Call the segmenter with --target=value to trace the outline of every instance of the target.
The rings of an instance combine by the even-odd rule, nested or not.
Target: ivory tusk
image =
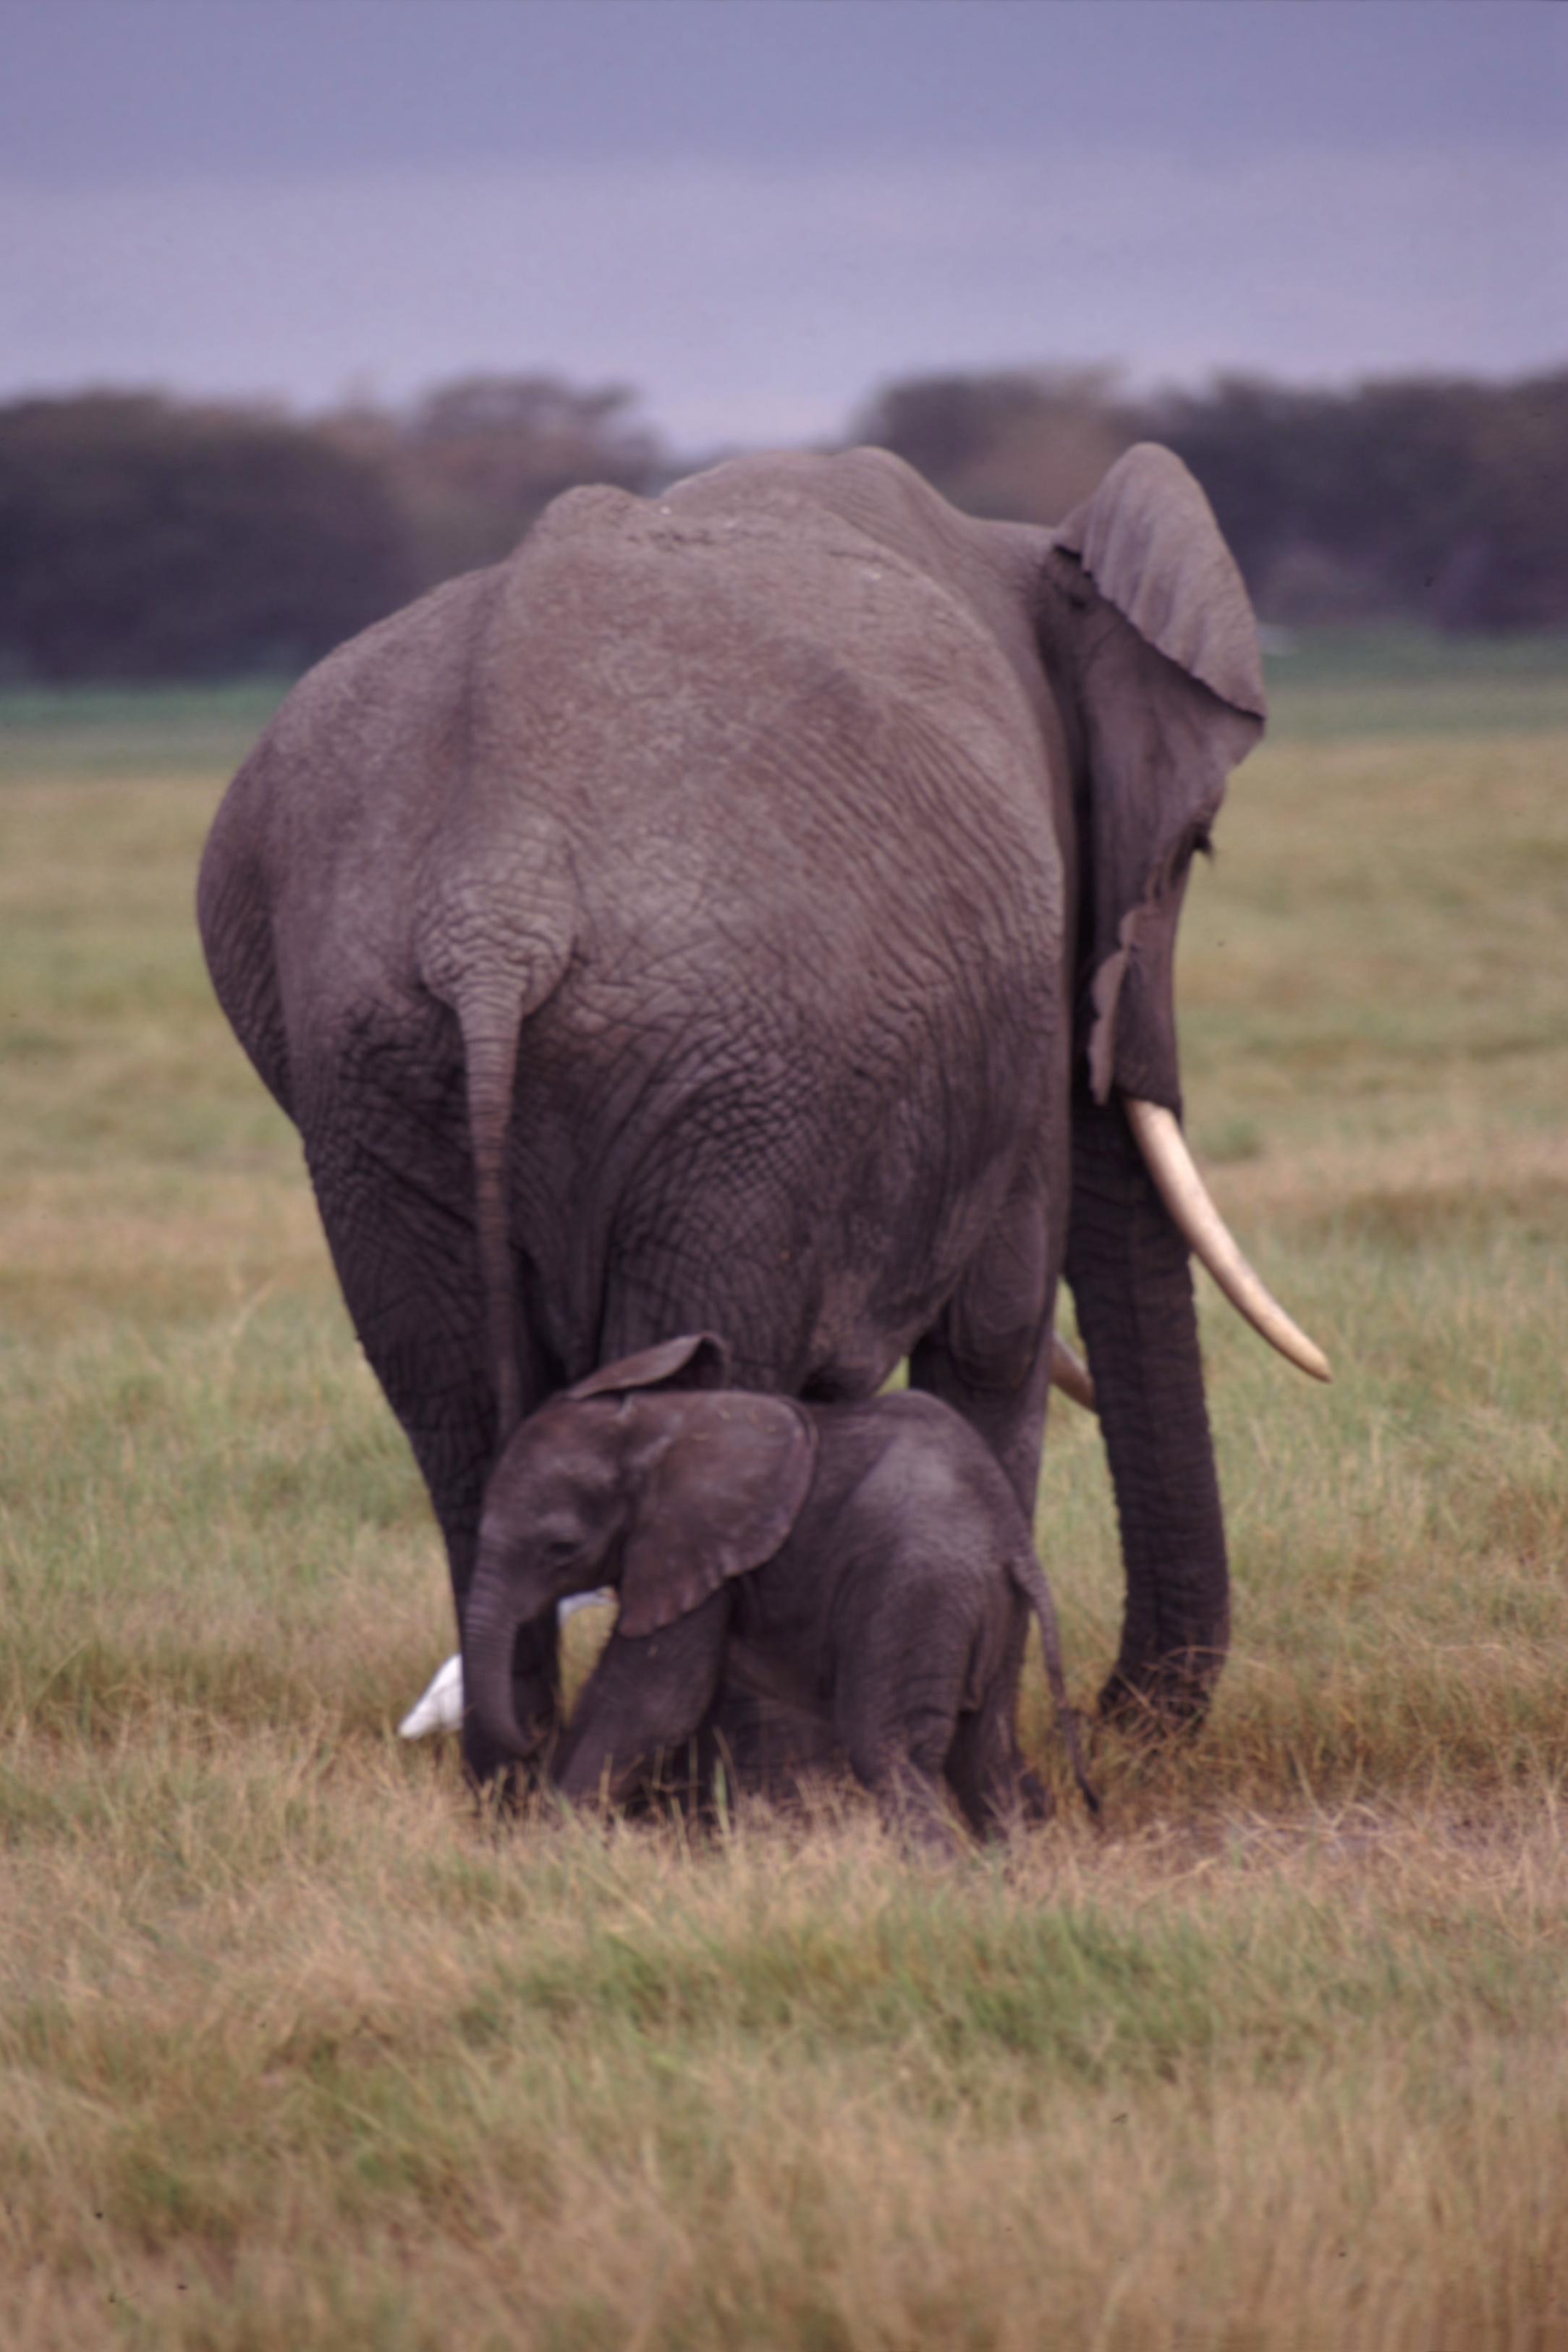
[[[1093,1381],[1088,1367],[1069,1344],[1053,1329],[1051,1383],[1061,1390],[1085,1410],[1093,1412],[1097,1410]]]
[[[1314,1378],[1326,1381],[1333,1378],[1327,1358],[1286,1313],[1251,1267],[1221,1219],[1202,1181],[1175,1117],[1166,1108],[1131,1097],[1122,1097],[1134,1137],[1177,1228],[1232,1304],[1278,1351]]]

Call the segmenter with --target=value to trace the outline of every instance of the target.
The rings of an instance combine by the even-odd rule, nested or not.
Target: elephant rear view
[[[978,1430],[1030,1510],[1050,1382],[1054,1292],[1065,1266],[1089,1348],[1123,1528],[1130,1598],[1111,1695],[1187,1713],[1201,1706],[1227,1642],[1228,1572],[1187,1266],[1186,1171],[1149,1173],[1124,1104],[1169,1145],[1180,1103],[1170,964],[1187,869],[1264,709],[1246,596],[1196,484],[1169,453],[1140,447],[1056,534],[967,520],[885,454],[740,459],[646,501],[610,488],[568,492],[505,565],[453,583],[340,650],[297,688],[228,793],[202,864],[199,919],[216,992],[261,1076],[298,1126],[335,1265],[361,1343],[414,1450],[445,1539],[461,1622],[486,1471],[520,1417],[596,1367],[691,1329],[719,1334],[743,1386],[820,1400],[867,1398],[899,1360]],[[552,1628],[522,1637],[516,1670],[531,1689],[553,1664]],[[471,1723],[465,1753],[480,1774],[498,1759]]]

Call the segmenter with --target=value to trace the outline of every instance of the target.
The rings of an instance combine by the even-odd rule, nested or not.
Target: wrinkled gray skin
[[[511,1668],[518,1629],[552,1617],[560,1600],[612,1583],[620,1591],[620,1618],[559,1743],[553,1776],[568,1798],[625,1801],[664,1759],[697,1746],[700,1780],[718,1758],[741,1790],[785,1791],[806,1769],[847,1762],[892,1822],[938,1848],[951,1843],[943,1780],[977,1833],[994,1836],[1047,1804],[1016,1748],[1015,1706],[1030,1609],[1038,1614],[1050,1686],[1080,1787],[1094,1811],[1064,1689],[1055,1614],[1017,1497],[994,1456],[972,1429],[936,1399],[905,1391],[854,1404],[810,1405],[727,1389],[695,1394],[685,1382],[725,1379],[725,1353],[711,1335],[685,1336],[598,1372],[527,1421],[511,1440],[488,1486],[465,1626],[464,1682],[484,1737],[518,1761],[537,1756],[554,1730],[552,1716],[518,1722]]]
[[[591,1370],[684,1330],[720,1334],[744,1388],[825,1401],[869,1398],[898,1360],[983,1435],[1029,1513],[1044,1430],[1055,1286],[1065,1267],[1092,1362],[1120,1517],[1129,1590],[1124,1631],[1106,1703],[1199,1711],[1228,1640],[1228,1571],[1186,1250],[1130,1141],[1120,1093],[1180,1107],[1170,961],[1188,866],[1263,709],[1252,616],[1200,491],[1172,456],[1134,449],[1058,533],[966,520],[886,454],[739,459],[646,501],[608,488],[568,492],[505,564],[454,582],[336,652],[294,690],[229,790],[204,852],[197,909],[214,989],[261,1076],[297,1124],[349,1312],[423,1474],[445,1541],[461,1625],[487,1471],[521,1417]],[[542,1624],[518,1639],[519,1692],[555,1685],[555,1634]],[[499,1759],[471,1719],[464,1753],[481,1777]]]

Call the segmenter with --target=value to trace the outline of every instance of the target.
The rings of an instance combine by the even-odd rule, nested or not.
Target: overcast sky
[[[925,370],[1119,362],[1135,383],[1201,382],[1219,368],[1320,383],[1425,369],[1505,375],[1568,363],[1568,8],[1551,0],[0,0],[0,397],[110,382],[326,405],[352,391],[394,400],[465,372],[556,370],[580,383],[637,385],[650,417],[685,448],[834,434],[879,381]]]

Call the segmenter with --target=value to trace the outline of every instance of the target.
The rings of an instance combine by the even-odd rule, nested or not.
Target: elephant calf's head
[[[727,1369],[726,1350],[711,1335],[677,1339],[602,1369],[552,1401],[517,1430],[492,1475],[484,1507],[477,1564],[464,1622],[465,1686],[484,1731],[511,1756],[529,1753],[533,1737],[517,1720],[510,1670],[517,1633],[567,1597],[612,1582],[621,1590],[620,1631],[633,1638],[649,1635],[701,1605],[726,1580],[761,1565],[784,1544],[811,1483],[816,1437],[805,1412],[784,1400],[719,1388]]]

